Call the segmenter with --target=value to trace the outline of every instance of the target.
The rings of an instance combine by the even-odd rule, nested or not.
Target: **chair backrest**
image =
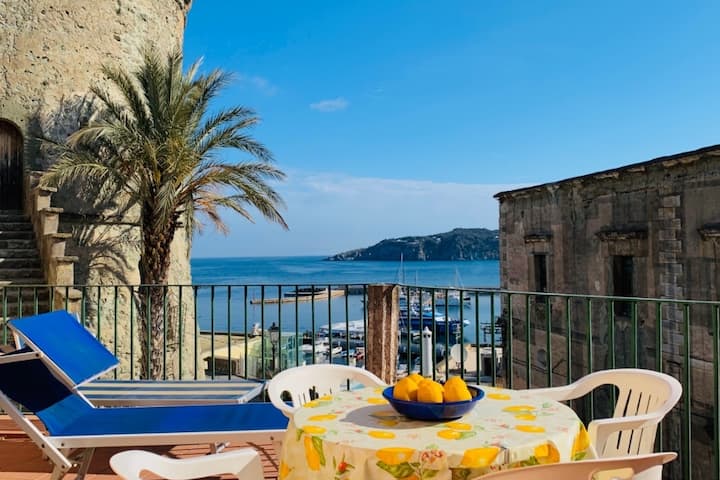
[[[85,398],[56,378],[55,372],[50,369],[46,360],[40,353],[32,351],[29,347],[3,355],[0,364],[0,392],[9,399],[36,415],[43,423],[51,435],[67,426],[72,424],[76,417],[84,414],[93,408]],[[0,408],[6,409],[5,405],[0,404]]]
[[[674,377],[663,373],[642,369],[613,369],[591,373],[569,385],[562,387],[543,389],[537,389],[537,393],[562,401],[578,398],[604,385],[615,386],[617,399],[612,419],[592,420],[588,426],[588,432],[599,457],[611,457],[644,454],[653,452],[657,426],[668,412],[675,406],[682,396],[682,386]]]
[[[580,480],[598,478],[597,473],[612,470],[630,469],[625,476],[622,472],[613,472],[613,478],[623,479],[627,478],[636,480],[654,478],[661,478],[662,465],[673,460],[678,456],[675,452],[663,452],[638,456],[609,458],[542,465],[506,470],[485,475],[479,478],[483,480],[548,480],[567,479]]]
[[[262,465],[258,453],[249,447],[241,449],[196,457],[180,459],[175,459],[140,450],[128,450],[113,455],[110,460],[110,465],[113,471],[125,480],[142,480],[141,473],[146,470],[167,480],[187,480],[227,474],[231,474],[239,478],[250,480],[263,478]]]
[[[42,354],[26,346],[25,348],[0,356],[0,408],[15,422],[55,465],[65,471],[72,467],[73,463],[61,450],[46,438],[46,434],[32,423],[18,408],[18,404],[36,414],[51,435],[65,426],[73,423],[76,417],[92,407],[87,402],[64,383],[58,380],[48,366]]]
[[[119,362],[116,357],[71,315],[65,311],[60,310],[52,312],[13,320],[8,322],[12,332],[20,337],[23,343],[34,351],[42,353],[43,360],[56,375],[61,380],[70,388],[96,378],[117,366]]]
[[[287,369],[274,376],[268,384],[268,394],[271,402],[290,419],[293,413],[304,404],[321,396],[335,393],[342,390],[346,390],[358,384],[365,386],[387,386],[382,380],[372,373],[364,369],[350,366],[333,364],[314,364]],[[284,399],[284,394],[289,396],[291,404],[287,403]]]

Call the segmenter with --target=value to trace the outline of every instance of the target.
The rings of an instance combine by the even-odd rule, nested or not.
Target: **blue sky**
[[[204,58],[204,68],[221,68],[235,73],[236,79],[219,103],[251,106],[264,121],[252,134],[272,150],[278,166],[288,174],[287,181],[276,186],[288,204],[283,213],[290,226],[289,233],[257,217],[255,225],[229,214],[225,217],[231,230],[227,237],[208,229],[194,240],[194,257],[231,256],[322,255],[368,246],[385,238],[436,233],[459,227],[497,228],[498,206],[492,195],[503,190],[563,179],[718,143],[720,129],[719,2],[633,1],[432,1],[413,0],[216,2],[193,1],[185,34],[184,51],[187,59]]]

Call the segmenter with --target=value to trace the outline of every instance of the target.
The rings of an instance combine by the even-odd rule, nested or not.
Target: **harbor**
[[[272,377],[275,372],[295,366],[316,363],[336,363],[361,367],[365,366],[366,338],[366,327],[363,319],[320,326],[315,333],[311,331],[296,332],[280,331],[274,323],[264,331],[256,324],[250,334],[200,331],[198,348],[208,376],[232,376],[263,379]],[[451,337],[435,336],[426,326],[425,331],[398,329],[397,371],[420,371],[424,364],[431,365],[435,376],[441,378],[462,371],[466,378],[489,378],[494,360],[496,371],[500,369],[502,358],[499,330],[494,349],[489,345],[464,342],[457,334]]]
[[[267,298],[254,298],[250,300],[250,304],[270,304],[285,303],[306,302],[325,299],[329,297],[341,297],[345,295],[345,290],[337,288],[319,287],[307,287],[295,289],[289,292],[284,292],[281,297]]]
[[[362,280],[366,276],[392,283],[398,278],[398,265],[394,262],[328,262],[316,257],[276,259],[196,259],[194,274],[211,286],[196,289],[197,320],[201,333],[197,354],[208,375],[232,375],[269,379],[274,372],[297,365],[312,363],[335,363],[365,366],[366,352],[371,346],[366,344],[368,316],[367,285],[363,283],[344,283],[345,278]],[[460,368],[461,357],[466,376],[476,375],[477,365],[473,358],[485,358],[483,349],[494,342],[496,360],[502,357],[500,328],[493,330],[488,312],[500,312],[499,297],[451,287],[461,278],[466,285],[497,285],[497,261],[471,261],[467,262],[404,262],[402,269],[410,276],[428,280],[425,288],[402,286],[398,287],[397,366],[399,370],[419,370],[422,352],[430,352],[436,375],[441,377]],[[421,346],[421,331],[427,327],[433,335],[430,350]],[[261,279],[250,272],[265,271],[279,284],[257,284]],[[458,349],[463,345],[464,357],[454,356]],[[482,359],[480,371],[481,378],[487,366]],[[295,284],[299,275],[308,283]]]

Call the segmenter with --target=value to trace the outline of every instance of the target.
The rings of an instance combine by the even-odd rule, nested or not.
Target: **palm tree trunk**
[[[140,257],[139,266],[140,278],[143,285],[140,289],[140,326],[139,330],[141,350],[141,378],[156,380],[162,378],[163,372],[164,333],[167,328],[165,314],[165,297],[170,259],[170,246],[174,229],[158,228],[148,221],[149,227],[143,229],[143,250]]]

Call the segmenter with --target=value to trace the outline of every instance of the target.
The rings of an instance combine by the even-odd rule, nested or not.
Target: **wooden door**
[[[23,143],[22,136],[19,131],[15,126],[8,122],[0,120],[0,210],[22,210],[23,177],[23,164],[22,160],[23,148]]]

